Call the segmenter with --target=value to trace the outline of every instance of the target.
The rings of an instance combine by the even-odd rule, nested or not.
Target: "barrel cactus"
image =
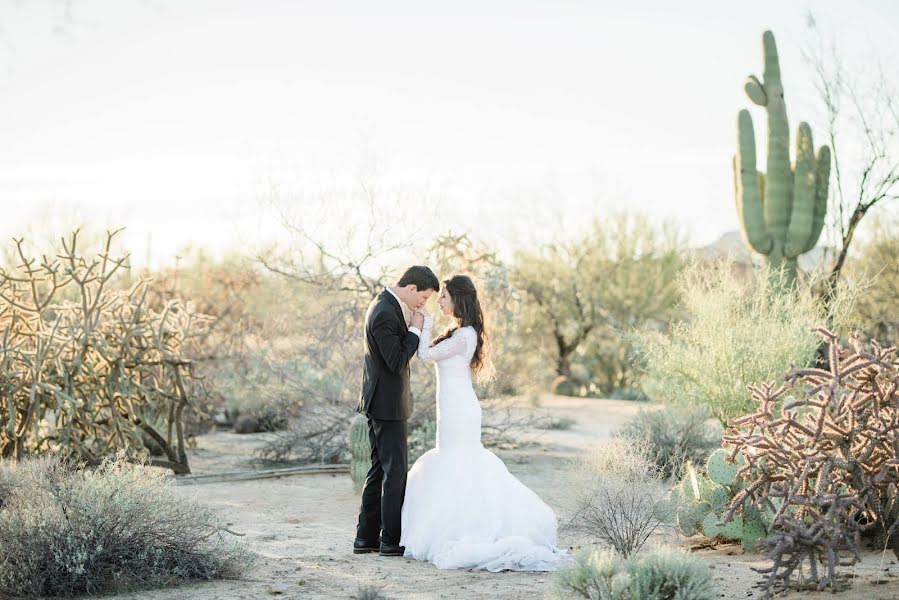
[[[744,89],[752,102],[765,108],[768,120],[767,172],[758,172],[756,165],[756,145],[752,119],[748,110],[740,110],[738,118],[738,149],[733,162],[736,206],[744,239],[753,250],[765,256],[768,267],[774,271],[785,270],[788,283],[795,281],[798,256],[811,250],[816,245],[823,227],[826,213],[830,167],[830,148],[822,145],[815,156],[811,128],[806,122],[800,122],[797,133],[795,162],[791,167],[789,130],[778,56],[773,34],[767,30],[763,35],[764,70],[763,81],[750,74]]]
[[[371,466],[371,450],[368,431],[368,426],[366,418],[358,414],[351,422],[350,433],[351,462],[350,469],[352,480],[356,489],[360,489],[364,484],[368,472]]]
[[[705,537],[738,540],[746,551],[753,551],[759,540],[767,535],[767,527],[764,517],[750,506],[743,514],[734,515],[728,521],[724,521],[725,514],[743,485],[737,475],[746,463],[741,454],[732,462],[727,460],[727,452],[720,448],[709,456],[706,465],[707,476],[697,472],[691,465],[687,466],[684,478],[672,491],[669,499],[677,528],[685,535],[701,534]]]

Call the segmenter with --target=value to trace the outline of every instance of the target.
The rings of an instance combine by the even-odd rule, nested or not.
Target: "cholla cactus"
[[[890,547],[899,558],[899,361],[894,348],[881,348],[875,341],[867,349],[856,334],[850,336],[851,350],[840,345],[837,336],[823,328],[818,331],[829,344],[829,370],[808,367],[788,373],[785,385],[768,384],[750,388],[759,408],[755,413],[731,420],[724,440],[747,459],[739,475],[745,483],[725,515],[726,520],[747,503],[772,514],[772,533],[760,545],[774,564],[760,571],[768,575],[764,584],[770,594],[804,564],[809,565],[811,580],[821,588],[834,585],[836,567],[856,562],[862,534],[873,533],[879,547]]]
[[[822,145],[815,157],[811,129],[807,123],[801,121],[797,133],[795,164],[791,168],[789,148],[789,130],[777,51],[773,34],[767,30],[763,35],[764,70],[763,81],[750,74],[744,90],[754,103],[765,108],[768,119],[767,173],[758,172],[756,165],[756,145],[751,115],[746,109],[740,111],[738,119],[738,151],[734,158],[734,178],[737,210],[745,240],[753,250],[765,256],[768,266],[774,270],[785,269],[791,282],[795,279],[798,256],[811,250],[816,244],[824,224],[827,202],[830,167],[830,148]]]
[[[54,451],[94,464],[121,449],[142,450],[148,442],[162,450],[166,458],[154,458],[151,462],[183,474],[189,472],[182,422],[183,415],[193,399],[191,355],[197,353],[212,320],[194,313],[180,301],[171,301],[155,310],[147,301],[148,283],[139,280],[130,290],[114,289],[114,276],[127,262],[127,257],[115,258],[110,251],[115,233],[108,233],[104,250],[91,260],[77,253],[77,232],[72,234],[56,257],[31,258],[24,252],[21,239],[16,241],[20,262],[16,272],[0,272],[0,458],[22,459],[26,454]]]

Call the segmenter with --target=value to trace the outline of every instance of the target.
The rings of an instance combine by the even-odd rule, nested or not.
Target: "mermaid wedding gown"
[[[494,571],[508,570],[539,571],[553,570],[566,555],[556,547],[557,521],[552,510],[538,496],[509,473],[502,461],[481,445],[481,409],[473,388],[470,362],[476,347],[476,333],[472,327],[463,327],[435,346],[430,346],[433,317],[426,317],[417,356],[437,364],[437,426],[436,447],[419,458],[409,472],[402,513],[401,545],[405,546],[405,556],[428,561],[442,569],[464,568]]]

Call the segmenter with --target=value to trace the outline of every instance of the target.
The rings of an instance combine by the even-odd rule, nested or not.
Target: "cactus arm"
[[[819,148],[816,160],[815,179],[815,197],[814,218],[812,230],[807,246],[802,252],[807,252],[815,246],[819,238],[824,225],[827,207],[831,163],[830,158],[830,148],[826,145]]]
[[[747,95],[756,105],[763,106],[767,106],[767,95],[763,86],[756,76],[750,75],[744,85],[744,89]]]
[[[768,119],[768,146],[766,175],[767,179],[767,187],[764,208],[765,220],[772,235],[783,244],[785,242],[792,208],[792,187],[793,180],[790,162],[789,147],[789,129],[776,45],[773,35],[769,30],[763,34],[764,72],[764,87],[767,99],[766,108]]]
[[[771,249],[773,241],[764,220],[762,198],[759,187],[759,180],[756,164],[755,141],[752,120],[748,110],[740,110],[738,118],[738,151],[734,163],[737,188],[736,198],[738,212],[741,222],[741,230],[748,244],[758,253],[767,254]]]
[[[801,122],[798,129],[796,144],[796,156],[793,193],[793,203],[784,250],[784,254],[789,258],[794,258],[805,252],[810,240],[815,222],[816,204],[817,200],[815,184],[816,176],[816,166],[811,129],[807,123]]]

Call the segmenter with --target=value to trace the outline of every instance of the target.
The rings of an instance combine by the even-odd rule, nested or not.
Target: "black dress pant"
[[[368,473],[363,491],[356,537],[374,543],[380,533],[383,544],[399,545],[401,536],[401,511],[405,493],[408,465],[407,421],[403,420],[392,421],[376,420],[369,417],[368,422],[369,439],[371,447],[371,467]]]

